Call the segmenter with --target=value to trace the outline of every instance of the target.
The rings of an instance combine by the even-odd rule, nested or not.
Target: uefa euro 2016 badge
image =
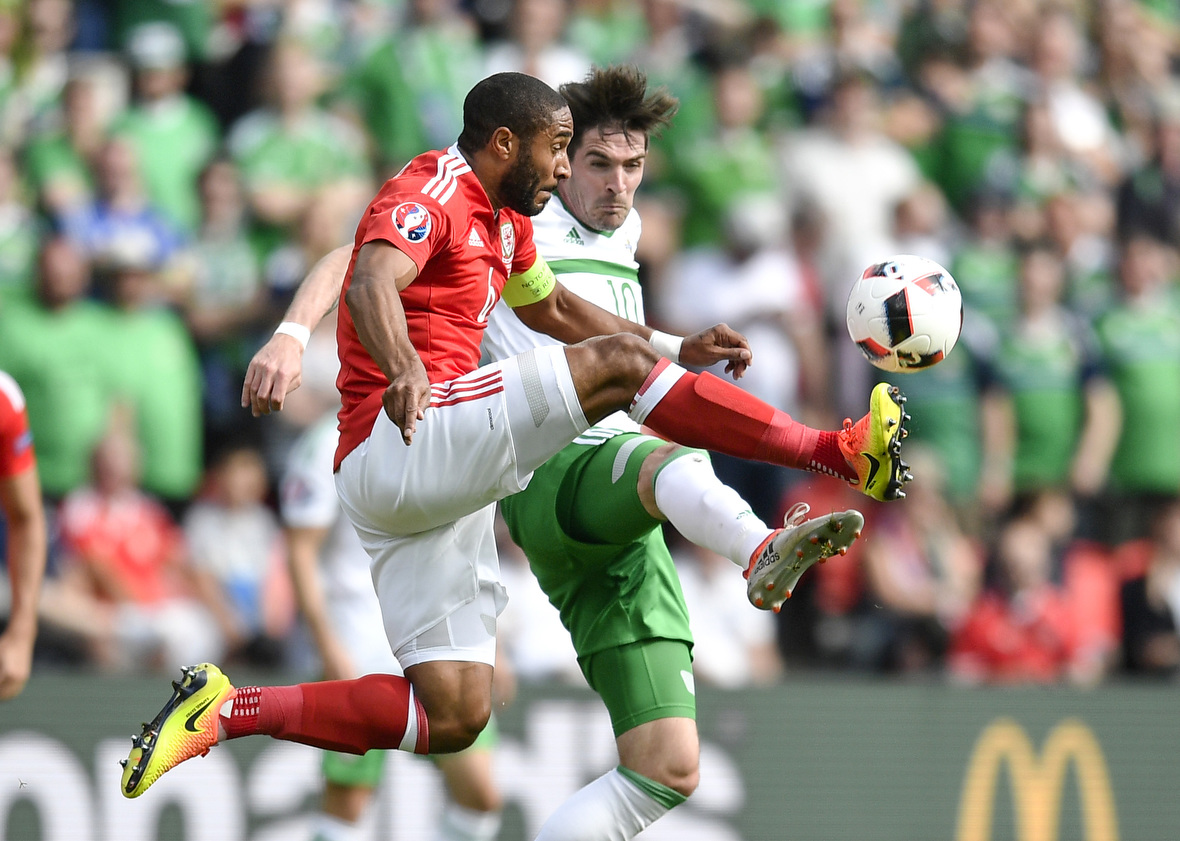
[[[501,235],[502,258],[506,266],[510,268],[513,259],[515,246],[515,235],[514,228],[511,222],[504,222],[501,226],[500,237]]]
[[[393,209],[392,216],[395,228],[408,242],[417,243],[422,241],[429,235],[432,228],[432,219],[428,210],[422,205],[415,202],[404,202]]]

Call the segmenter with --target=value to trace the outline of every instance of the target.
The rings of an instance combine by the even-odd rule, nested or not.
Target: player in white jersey
[[[369,557],[341,508],[331,470],[338,437],[335,411],[310,427],[293,446],[280,489],[280,507],[287,540],[291,569],[300,608],[320,656],[325,680],[339,680],[370,673],[403,674],[386,641],[380,606],[372,582]],[[434,757],[448,790],[447,805],[437,827],[437,841],[492,841],[499,831],[501,798],[493,778],[491,748],[496,736],[493,725],[465,752]],[[314,823],[313,841],[353,841],[359,837],[357,826],[383,773],[386,752],[375,750],[359,756],[326,750],[323,763],[324,787],[320,812]]]
[[[572,637],[586,681],[604,698],[613,722],[621,764],[575,794],[543,825],[539,840],[630,839],[688,797],[697,785],[699,760],[688,617],[675,569],[662,538],[660,524],[667,520],[692,541],[730,559],[746,571],[749,600],[757,607],[778,610],[806,569],[832,554],[842,554],[859,534],[864,518],[854,510],[805,521],[806,506],[792,511],[783,529],[770,529],[755,516],[747,503],[715,477],[707,453],[646,435],[621,412],[594,425],[536,471],[526,491],[500,501],[509,528]],[[564,286],[619,316],[642,322],[643,308],[634,253],[641,227],[632,200],[642,178],[649,134],[669,121],[678,103],[664,91],[648,93],[644,75],[631,66],[595,69],[585,81],[561,88],[574,116],[574,136],[569,147],[571,175],[558,186],[557,197],[534,220],[534,242]],[[281,408],[282,398],[299,380],[282,338],[277,335],[251,362],[242,399],[258,413]],[[342,248],[318,265],[301,287],[287,319],[313,325],[332,305],[348,255]],[[484,355],[496,358],[556,342],[523,326],[501,306],[491,317],[483,342]],[[650,340],[669,358],[677,357],[677,339],[658,333]]]
[[[620,759],[619,766],[580,790],[552,814],[537,837],[546,840],[631,838],[690,795],[697,785],[699,760],[688,615],[675,568],[659,527],[666,519],[689,539],[733,560],[750,575],[765,552],[796,553],[796,540],[816,533],[827,552],[843,552],[864,523],[858,512],[845,512],[805,523],[801,513],[788,529],[775,531],[763,524],[739,495],[716,479],[707,453],[645,435],[622,411],[599,422],[536,471],[527,490],[500,501],[507,527],[571,634],[586,681],[602,696],[610,712]],[[610,312],[643,324],[644,307],[635,254],[642,227],[633,196],[642,179],[650,134],[670,120],[677,102],[663,90],[648,93],[644,76],[632,67],[596,69],[585,81],[561,88],[574,116],[575,133],[570,145],[571,174],[547,208],[534,219],[534,241],[562,285]],[[502,359],[554,341],[528,328],[501,302],[493,311],[483,338],[484,359]],[[759,581],[749,594],[755,606],[779,606],[786,594],[771,595]]]
[[[575,183],[573,175],[558,188],[558,194],[533,221],[535,242],[554,273],[568,289],[597,305],[630,320],[645,324],[642,288],[638,278],[639,266],[635,255],[642,228],[639,213],[631,206],[618,229],[605,231],[596,230],[573,214],[562,196],[593,176],[587,175]],[[536,347],[557,344],[556,339],[529,329],[501,299],[494,309],[483,338],[484,355],[499,360]],[[595,150],[592,154],[601,154],[605,162],[605,150]],[[631,177],[641,177],[642,173],[638,172]]]

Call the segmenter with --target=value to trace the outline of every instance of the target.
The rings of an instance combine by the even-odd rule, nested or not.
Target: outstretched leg
[[[565,349],[570,369],[585,416],[592,423],[621,408],[634,420],[683,445],[708,449],[741,458],[821,473],[843,479],[877,500],[900,499],[903,484],[911,478],[900,456],[900,440],[905,437],[903,399],[898,388],[881,383],[871,395],[869,413],[854,425],[848,421],[840,432],[810,428],[732,384],[706,373],[697,375],[658,356],[648,343],[626,333],[587,341]]]
[[[430,661],[406,669],[415,682],[401,676],[374,674],[347,681],[325,681],[278,687],[234,687],[217,666],[207,663],[185,668],[165,706],[134,740],[129,758],[123,761],[122,790],[126,797],[138,797],[169,769],[191,757],[202,756],[223,739],[261,734],[325,749],[360,754],[372,749],[398,749],[418,753],[459,751],[469,746],[483,729],[490,714],[491,666],[481,663]]]

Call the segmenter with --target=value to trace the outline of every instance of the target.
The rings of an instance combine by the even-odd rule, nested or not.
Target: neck
[[[470,155],[460,149],[460,153],[468,160],[473,172],[485,193],[493,210],[498,213],[505,205],[499,194],[499,186],[501,178],[501,167],[482,152]]]
[[[572,217],[583,226],[592,230],[597,230],[592,224],[578,215],[575,211],[572,203],[566,193],[568,180],[559,182],[556,192],[556,198],[560,200],[561,204]]]

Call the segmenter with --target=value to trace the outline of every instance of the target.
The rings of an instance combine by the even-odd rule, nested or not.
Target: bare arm
[[[604,309],[571,292],[559,282],[547,297],[535,303],[518,307],[513,311],[530,328],[569,344],[598,336],[620,333],[630,333],[649,340],[653,332],[652,328],[627,320]],[[720,361],[727,361],[726,371],[739,378],[753,358],[744,336],[722,324],[705,330],[686,338],[681,348],[680,361],[690,365],[707,366]]]
[[[518,307],[513,311],[531,329],[547,334],[567,344],[572,344],[592,337],[617,333],[632,333],[646,339],[651,337],[652,328],[629,321],[606,310],[571,292],[558,281],[549,295],[536,303]]]
[[[285,396],[300,385],[303,346],[293,336],[277,333],[254,355],[248,367],[242,393],[242,406],[251,408],[254,417],[282,410]],[[333,250],[319,260],[298,288],[282,320],[302,325],[311,331],[337,306],[352,250],[352,245],[344,245]]]
[[[390,383],[383,397],[383,405],[390,418],[402,431],[405,444],[410,445],[416,426],[430,402],[430,386],[422,360],[410,341],[400,294],[417,276],[417,267],[408,255],[385,241],[372,241],[361,246],[345,301],[361,343]]]
[[[1086,410],[1084,423],[1075,455],[1071,478],[1074,490],[1083,495],[1092,495],[1101,490],[1107,479],[1110,464],[1117,446],[1122,424],[1122,407],[1117,392],[1111,383],[1104,379],[1096,379],[1087,384],[1084,397]]]
[[[322,661],[324,680],[348,679],[356,676],[355,667],[332,627],[328,614],[319,571],[319,553],[329,532],[329,528],[313,527],[286,527],[285,531],[288,563],[297,603]]]
[[[17,475],[0,481],[0,505],[8,522],[7,559],[12,599],[7,629],[0,635],[0,700],[11,699],[21,692],[31,672],[32,653],[37,631],[37,616],[39,596],[46,562],[47,542],[45,521],[38,476],[35,467],[30,467]]]
[[[993,389],[985,393],[981,399],[981,420],[982,460],[979,493],[980,501],[992,512],[1001,510],[1010,500],[1016,435],[1014,411],[1010,397]]]

